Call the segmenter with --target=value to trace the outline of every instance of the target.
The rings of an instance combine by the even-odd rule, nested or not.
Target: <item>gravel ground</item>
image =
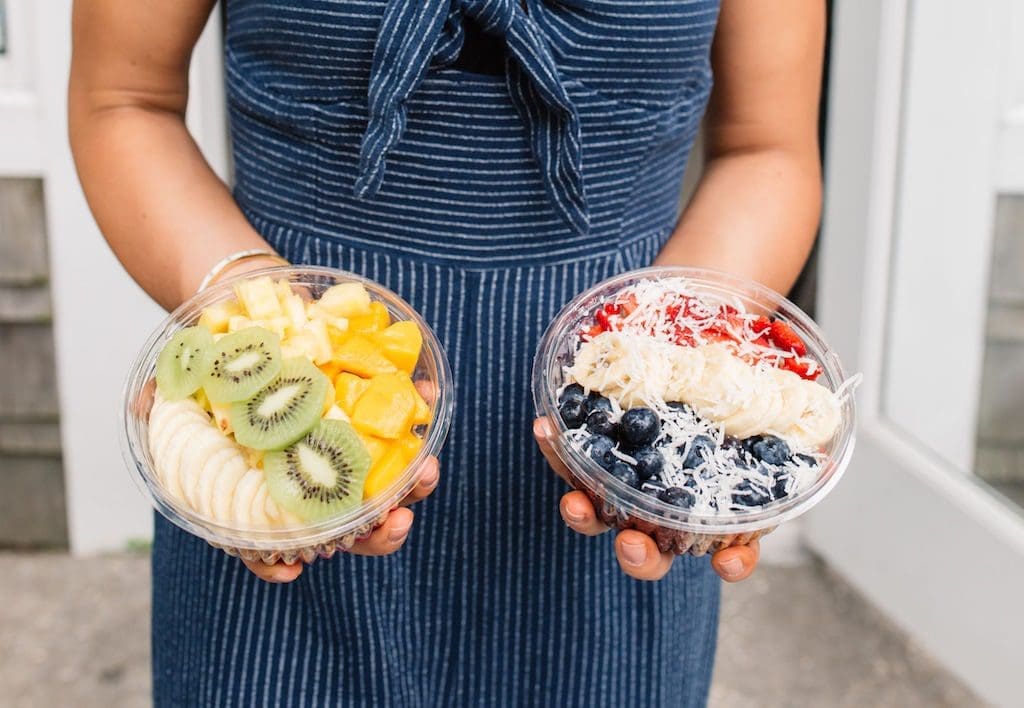
[[[749,581],[725,589],[719,652],[710,703],[712,708],[792,706],[865,706],[902,708],[980,705],[980,701],[861,600],[851,589],[814,563],[793,567],[764,567]],[[5,571],[0,577],[0,684],[5,688],[2,704],[13,708],[46,706],[121,707],[149,705],[148,631],[149,579],[147,556],[129,554],[90,559],[73,559],[61,554],[0,554]]]

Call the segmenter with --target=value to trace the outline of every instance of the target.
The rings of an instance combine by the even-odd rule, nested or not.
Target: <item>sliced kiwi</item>
[[[216,343],[207,373],[203,381],[204,390],[212,402],[233,402],[248,399],[273,380],[280,372],[282,360],[279,335],[260,327],[250,327],[225,336]]]
[[[355,431],[348,423],[338,420],[322,420],[308,435],[284,450],[268,453],[263,462],[270,496],[278,506],[308,522],[314,522],[343,514],[358,507],[361,503],[364,483],[370,466],[370,457]]]
[[[283,360],[279,376],[249,399],[232,404],[230,417],[236,440],[243,445],[260,450],[272,450],[284,448],[299,439],[312,429],[320,419],[329,384],[327,377],[306,358],[298,357]]]
[[[208,370],[215,343],[211,334],[204,326],[195,326],[182,329],[175,333],[158,356],[156,366],[156,380],[159,391],[167,400],[177,400],[184,399],[199,389]]]

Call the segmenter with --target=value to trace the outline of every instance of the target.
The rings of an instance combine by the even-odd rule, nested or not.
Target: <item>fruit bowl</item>
[[[602,282],[569,302],[551,323],[538,348],[533,369],[533,393],[537,414],[551,420],[551,447],[568,469],[571,485],[588,496],[603,522],[618,529],[637,529],[653,537],[662,551],[698,555],[749,542],[811,509],[835,487],[847,467],[854,446],[855,408],[853,391],[860,377],[847,378],[840,362],[815,323],[793,303],[758,283],[711,270],[675,267],[658,267],[629,272]]]
[[[345,550],[373,531],[415,486],[420,466],[443,447],[453,411],[452,375],[438,338],[412,307],[388,289],[359,276],[331,268],[286,266],[253,271],[200,292],[168,316],[145,343],[126,380],[121,426],[123,456],[139,488],[158,512],[182,529],[235,556],[267,563],[309,561]]]

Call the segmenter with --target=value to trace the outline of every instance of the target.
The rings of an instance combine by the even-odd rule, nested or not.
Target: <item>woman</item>
[[[642,3],[597,0],[227,0],[226,63],[237,184],[233,194],[210,171],[184,127],[189,56],[214,0],[76,0],[70,98],[71,140],[86,195],[108,242],[133,277],[162,305],[171,309],[190,296],[213,264],[244,249],[272,249],[291,260],[358,271],[396,290],[428,319],[447,348],[456,377],[457,414],[440,475],[436,460],[424,468],[411,502],[446,484],[416,514],[402,507],[354,551],[308,567],[243,565],[158,518],[153,555],[153,690],[158,704],[531,705],[701,705],[706,699],[714,652],[720,576],[733,582],[749,575],[757,561],[757,546],[724,550],[711,559],[661,555],[651,539],[635,531],[605,534],[585,496],[565,490],[529,439],[529,361],[546,323],[575,293],[613,274],[655,263],[718,267],[787,291],[813,241],[820,205],[816,119],[824,29],[823,4],[792,0],[648,0]],[[678,217],[680,178],[709,97],[706,170],[693,201]],[[269,258],[237,261],[230,275],[275,262]]]

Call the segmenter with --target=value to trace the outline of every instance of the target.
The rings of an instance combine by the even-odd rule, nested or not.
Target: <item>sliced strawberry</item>
[[[605,331],[603,327],[596,324],[589,328],[590,329],[585,329],[581,335],[592,338],[597,336],[601,334]]]
[[[754,334],[759,336],[762,335],[767,334],[771,327],[771,321],[765,316],[761,315],[751,324],[751,328]]]
[[[609,317],[609,314],[602,309],[600,309],[595,313],[595,318],[598,324],[605,330],[610,329],[611,325]]]
[[[677,318],[682,308],[679,304],[674,304],[666,307],[666,313],[669,321],[675,321]]]
[[[820,367],[813,363],[812,361],[795,357],[787,357],[782,360],[782,368],[789,370],[808,380],[815,380],[819,375],[821,371]]]
[[[788,324],[779,320],[772,320],[770,327],[770,338],[775,346],[784,351],[790,351],[794,352],[799,356],[803,356],[807,354],[806,346],[802,340]]]
[[[620,305],[613,303],[609,303],[604,306],[604,312],[610,315],[618,314],[620,310]]]

